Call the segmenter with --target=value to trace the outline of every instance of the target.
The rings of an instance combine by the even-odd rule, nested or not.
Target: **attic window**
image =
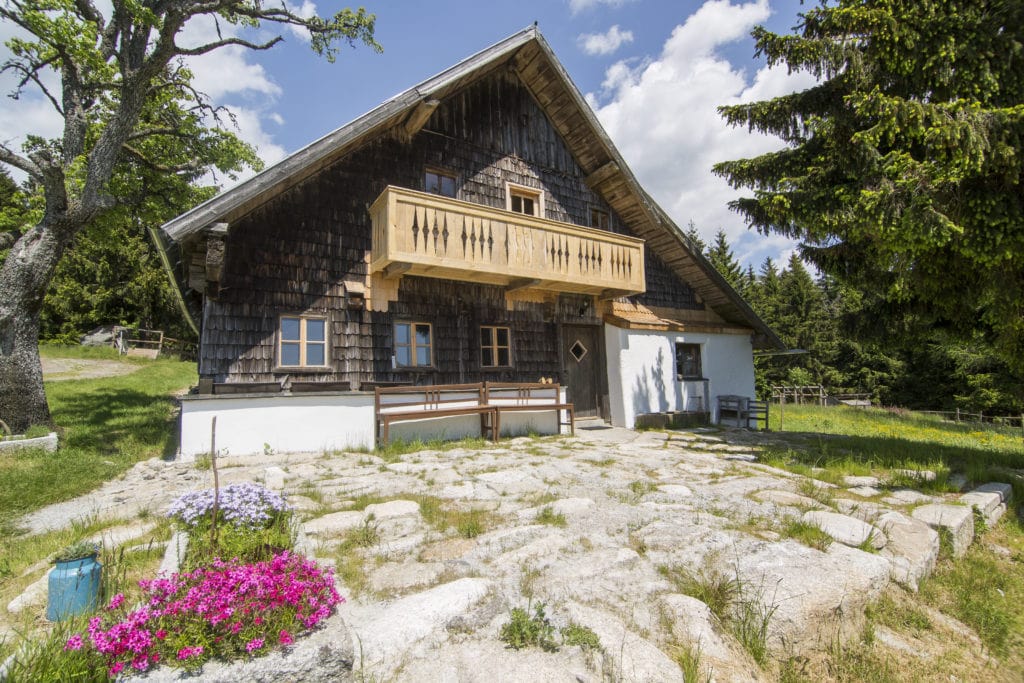
[[[602,230],[610,230],[611,222],[609,213],[601,209],[592,207],[590,211],[590,223],[591,227]]]
[[[518,213],[534,216],[543,216],[543,192],[533,189],[506,183],[506,188],[507,210]]]
[[[453,198],[456,196],[456,175],[435,169],[427,169],[424,175],[424,190],[427,192]]]

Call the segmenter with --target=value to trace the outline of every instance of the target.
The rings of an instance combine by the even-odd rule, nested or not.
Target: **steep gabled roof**
[[[429,112],[430,102],[439,101],[500,68],[513,68],[563,139],[586,176],[585,183],[603,198],[629,226],[675,272],[696,291],[704,302],[726,321],[755,330],[755,347],[785,348],[773,331],[759,318],[641,186],[536,26],[530,26],[384,102],[369,112],[294,153],[242,183],[166,223],[161,229],[174,241],[185,244],[206,227],[219,222],[234,222],[342,157],[365,142],[398,126],[411,125]]]

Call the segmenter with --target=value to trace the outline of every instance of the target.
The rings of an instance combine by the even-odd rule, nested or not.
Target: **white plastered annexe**
[[[717,422],[717,397],[721,395],[736,395],[754,397],[755,384],[751,336],[747,333],[718,333],[624,329],[607,323],[604,327],[605,337],[611,421],[613,425],[634,428],[638,415],[669,412],[710,411],[712,422]],[[703,405],[704,381],[677,381],[675,358],[675,343],[700,344],[702,373],[708,384],[708,405]]]

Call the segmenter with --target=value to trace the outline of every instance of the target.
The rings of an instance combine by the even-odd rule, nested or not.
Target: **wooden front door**
[[[602,385],[600,374],[603,370],[601,341],[602,339],[601,328],[597,326],[564,325],[562,329],[562,346],[563,382],[566,386],[567,400],[575,405],[575,413],[577,417],[600,417],[599,393]]]

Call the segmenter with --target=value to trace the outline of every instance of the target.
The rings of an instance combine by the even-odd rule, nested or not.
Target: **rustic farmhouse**
[[[781,347],[778,339],[643,190],[536,27],[529,27],[402,93],[245,182],[163,225],[168,261],[200,335],[198,391],[183,400],[181,452],[190,455],[215,448],[236,454],[278,450],[372,447],[378,437],[374,388],[385,386],[555,381],[579,418],[591,416],[632,428],[640,417],[660,413],[690,413],[716,420],[718,395],[754,396],[753,349]],[[410,435],[480,433],[480,415],[456,415],[403,426]],[[560,429],[556,416],[524,412],[501,419],[502,431]]]

